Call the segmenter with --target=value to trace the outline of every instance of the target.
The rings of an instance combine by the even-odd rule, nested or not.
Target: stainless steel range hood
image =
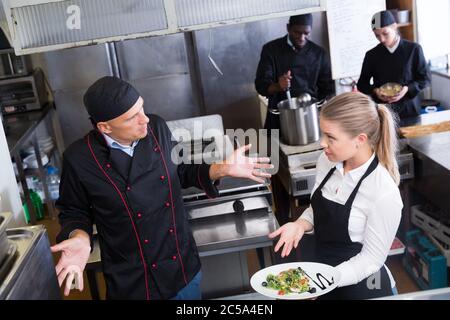
[[[2,0],[13,44],[17,55],[109,42],[142,37],[155,36],[202,29],[224,25],[248,22],[309,12],[325,11],[325,0],[169,0],[7,0]]]

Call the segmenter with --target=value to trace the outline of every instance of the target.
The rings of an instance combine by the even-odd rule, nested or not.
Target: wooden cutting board
[[[413,138],[440,132],[450,131],[450,121],[446,121],[442,122],[428,125],[420,125],[405,127],[401,127],[400,129],[400,133],[406,138]]]

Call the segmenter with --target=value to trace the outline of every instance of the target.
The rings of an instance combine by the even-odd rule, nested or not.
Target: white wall
[[[427,60],[433,59],[450,53],[450,4],[449,0],[436,0],[430,1],[420,0],[416,0],[417,12],[417,21],[418,41],[423,48],[425,56]]]
[[[0,173],[0,212],[11,212],[13,215],[9,228],[22,226],[26,224],[24,218],[20,196],[13,168],[7,143],[3,126],[0,121]]]

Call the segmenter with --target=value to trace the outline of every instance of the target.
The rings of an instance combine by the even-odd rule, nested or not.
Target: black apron
[[[322,189],[337,168],[332,168],[322,182],[313,195],[311,202],[314,215],[314,230],[316,241],[316,261],[322,263],[330,265],[334,267],[348,260],[359,253],[362,248],[362,244],[358,242],[352,242],[348,232],[349,218],[353,203],[362,182],[368,176],[374,171],[378,164],[378,159],[376,156],[367,170],[360,180],[344,205],[326,199],[322,194]],[[329,293],[321,297],[321,299],[345,300],[360,299],[367,299],[392,295],[392,290],[389,277],[385,268],[383,266],[376,274],[372,275],[365,279],[354,285],[337,288]]]

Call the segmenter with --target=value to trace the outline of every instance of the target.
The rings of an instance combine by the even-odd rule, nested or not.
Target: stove
[[[273,263],[272,249],[273,241],[267,235],[280,227],[272,211],[272,195],[267,184],[258,183],[248,180],[227,177],[222,179],[218,187],[220,196],[211,200],[203,191],[195,188],[185,189],[183,193],[184,205],[189,218],[189,223],[201,258],[203,278],[202,285],[202,296],[207,299],[234,295],[249,292],[250,288],[248,268],[248,250],[256,250],[261,269]]]
[[[323,152],[319,142],[317,142],[304,146],[292,146],[286,145],[280,142],[280,166],[279,173],[282,183],[291,196],[295,197],[300,196],[310,195],[315,184],[316,164],[319,157]],[[401,139],[399,145],[400,152],[397,156],[401,180],[405,180],[414,178],[414,160],[412,152],[409,149],[405,139]]]

